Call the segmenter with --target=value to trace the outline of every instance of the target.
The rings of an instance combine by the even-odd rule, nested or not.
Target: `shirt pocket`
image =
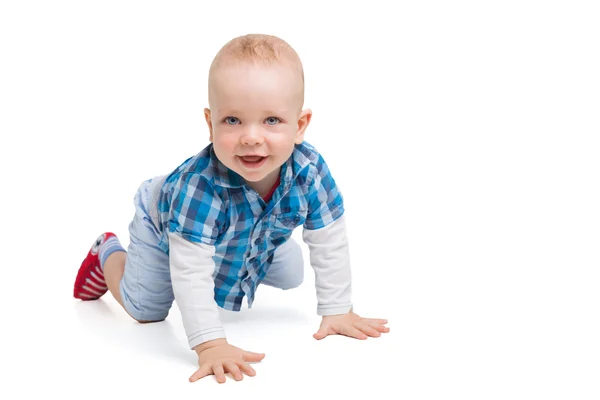
[[[303,224],[306,219],[307,211],[295,211],[279,214],[275,214],[271,216],[271,239],[275,245],[285,242],[291,235],[294,229]]]

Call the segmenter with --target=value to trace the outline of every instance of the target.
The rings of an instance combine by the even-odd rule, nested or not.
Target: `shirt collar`
[[[213,144],[210,144],[210,162],[212,167],[213,175],[213,181],[217,186],[233,188],[245,186],[245,182],[243,178],[238,174],[234,171],[228,168],[221,162],[220,162],[215,153]]]
[[[310,164],[310,160],[306,154],[309,152],[305,145],[303,143],[295,145],[295,146],[291,156],[282,166],[281,177],[284,184],[285,189],[289,188],[293,182],[303,169]]]

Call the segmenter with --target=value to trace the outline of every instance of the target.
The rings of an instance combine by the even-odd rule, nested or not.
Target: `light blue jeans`
[[[174,300],[174,295],[171,283],[169,265],[169,257],[158,246],[160,236],[149,210],[154,191],[160,183],[160,179],[155,178],[146,181],[141,184],[134,198],[135,212],[134,218],[129,225],[130,241],[127,250],[127,256],[124,274],[120,284],[120,293],[126,310],[135,319],[141,321],[159,321],[166,318]],[[304,274],[304,265],[301,247],[291,238],[275,251],[272,263],[265,277],[261,283],[270,286],[286,290],[297,287],[303,282]]]

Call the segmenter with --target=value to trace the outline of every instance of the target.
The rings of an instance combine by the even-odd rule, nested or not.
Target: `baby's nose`
[[[263,139],[262,135],[257,130],[253,128],[249,128],[242,137],[241,140],[244,145],[254,145],[262,143]]]

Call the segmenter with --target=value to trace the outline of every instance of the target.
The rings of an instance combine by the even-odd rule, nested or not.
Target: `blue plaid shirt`
[[[319,229],[339,218],[344,212],[342,196],[337,187],[322,156],[309,144],[305,142],[296,146],[291,156],[282,166],[280,176],[281,182],[269,202],[265,203],[258,193],[247,185],[241,176],[229,169],[218,160],[211,143],[199,153],[185,161],[167,177],[158,197],[158,209],[159,229],[162,235],[159,247],[168,254],[168,232],[175,232],[187,240],[215,246],[214,294],[217,304],[224,309],[239,311],[245,294],[248,300],[248,307],[252,306],[257,286],[264,277],[272,261],[275,249],[289,238],[295,228],[301,225],[307,230]]]

